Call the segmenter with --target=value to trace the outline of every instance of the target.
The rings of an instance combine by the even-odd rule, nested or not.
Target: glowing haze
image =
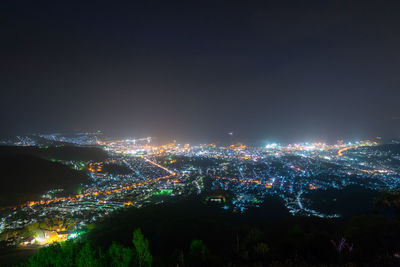
[[[399,87],[400,37],[399,2],[389,4],[377,1],[249,1],[188,1],[180,3],[173,1],[116,3],[112,1],[97,1],[93,3],[61,1],[4,1],[1,11],[3,29],[0,47],[2,77],[0,81],[2,102],[0,109],[1,133],[6,134],[68,130],[102,130],[107,133],[122,136],[153,136],[167,141],[175,139],[187,142],[226,141],[230,139],[247,142],[277,141],[324,141],[381,136],[398,137],[400,132]]]

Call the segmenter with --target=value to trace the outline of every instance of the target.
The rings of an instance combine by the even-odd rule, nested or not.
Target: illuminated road
[[[353,147],[344,147],[346,148],[339,149],[337,153],[337,156],[343,156],[343,152],[350,149],[355,148]]]
[[[176,173],[157,163],[148,159],[143,156],[141,157],[147,162],[166,171],[172,175],[176,175]]]
[[[271,188],[272,187],[272,183],[270,182],[265,182],[257,180],[249,179],[241,179],[225,177],[216,176],[216,178],[220,179],[224,179],[232,181],[239,182],[243,184],[254,184],[263,185],[267,188]]]
[[[105,195],[109,195],[122,192],[122,191],[129,190],[136,188],[155,182],[162,180],[168,179],[176,176],[176,173],[157,163],[149,159],[142,157],[145,161],[166,171],[170,174],[162,177],[153,178],[142,182],[134,183],[128,186],[123,187],[119,189],[117,189],[106,191],[99,191],[81,194],[75,195],[76,196],[64,197],[56,198],[48,200],[32,201],[28,203],[18,206],[22,208],[27,206],[30,207],[36,205],[42,205],[60,202],[70,200],[73,202],[85,197],[92,196]]]

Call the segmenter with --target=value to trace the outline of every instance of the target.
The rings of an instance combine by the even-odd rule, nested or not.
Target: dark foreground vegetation
[[[56,161],[79,160],[104,160],[106,153],[98,148],[72,147],[67,146],[42,148],[36,147],[26,147],[0,146],[0,178],[1,182],[0,193],[0,207],[9,206],[20,204],[30,201],[38,200],[42,194],[48,190],[61,188],[64,189],[63,194],[74,194],[79,190],[80,184],[87,182],[87,176],[84,172],[75,170],[64,164]]]
[[[306,217],[289,217],[276,199],[267,200],[266,205],[243,214],[233,214],[216,206],[210,206],[197,199],[187,199],[139,209],[132,208],[118,212],[107,218],[94,229],[78,240],[43,248],[22,266],[322,266],[398,266],[400,262],[400,229],[397,194],[383,194],[377,199],[375,213],[346,219],[330,220]],[[267,202],[272,202],[272,207]]]

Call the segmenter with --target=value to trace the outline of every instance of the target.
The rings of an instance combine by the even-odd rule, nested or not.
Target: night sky
[[[400,136],[400,1],[180,1],[14,1],[0,2],[1,38],[0,46],[1,90],[0,121],[1,133],[8,134],[78,130],[102,130],[109,134],[120,136],[154,136],[161,140],[174,140],[196,143],[223,140],[231,130],[238,141],[261,143],[270,140],[285,142],[319,140],[327,141],[378,136],[391,137]]]

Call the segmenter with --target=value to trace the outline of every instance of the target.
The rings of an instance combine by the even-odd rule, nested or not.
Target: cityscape
[[[310,192],[318,191],[341,190],[354,184],[375,191],[391,191],[400,189],[400,153],[383,148],[378,139],[348,142],[340,141],[334,144],[316,143],[303,143],[284,145],[269,143],[262,147],[248,147],[243,144],[233,144],[226,146],[217,146],[213,144],[194,145],[173,143],[158,146],[153,144],[151,137],[132,139],[104,139],[101,132],[94,133],[52,134],[21,136],[1,141],[5,146],[44,147],[59,144],[82,147],[96,147],[106,151],[106,158],[102,161],[58,161],[73,169],[86,171],[88,180],[76,195],[60,196],[64,188],[55,188],[43,193],[40,199],[9,207],[2,207],[0,222],[0,233],[4,241],[11,245],[43,245],[75,238],[103,217],[117,210],[132,206],[137,208],[166,201],[180,196],[203,195],[206,202],[220,203],[220,208],[233,213],[245,213],[247,209],[260,206],[267,196],[275,196],[282,200],[287,210],[294,216],[311,216],[323,218],[338,218],[343,216],[339,213],[329,213],[313,208]],[[120,171],[115,173],[103,169],[110,165]],[[26,229],[32,234],[27,236]]]
[[[237,1],[215,0],[189,1],[62,1],[3,0],[1,4],[0,85],[0,267],[335,267],[353,267],[400,266],[400,21],[399,17],[400,1],[355,0],[315,1]]]

